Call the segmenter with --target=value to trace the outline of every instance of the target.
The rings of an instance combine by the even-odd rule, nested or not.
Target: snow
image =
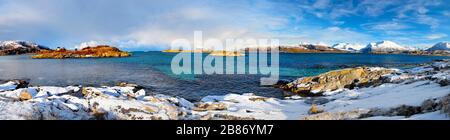
[[[64,94],[70,92],[76,92],[80,90],[80,89],[81,88],[72,86],[66,87],[56,87],[46,86],[42,86],[40,87],[36,87],[39,88],[40,92],[45,93],[49,93],[49,95],[55,95]]]
[[[9,81],[9,82],[2,84],[0,84],[0,92],[5,91],[11,90],[15,89],[17,85],[16,84],[15,82]]]
[[[440,42],[436,44],[435,45],[428,49],[426,50],[429,51],[444,50],[450,51],[450,42]]]
[[[64,87],[56,87],[47,86],[43,87],[32,87],[0,92],[0,119],[22,119],[33,120],[37,119],[52,120],[78,120],[99,119],[94,114],[98,114],[105,119],[110,119],[119,120],[124,119],[128,120],[135,119],[142,119],[146,120],[159,119],[179,119],[179,110],[184,110],[185,107],[194,105],[186,100],[173,97],[169,97],[164,95],[156,96],[145,96],[145,90],[139,90],[135,93],[133,93],[134,87],[84,87],[89,90],[85,92],[98,92],[99,96],[94,96],[76,97],[75,94],[82,89],[74,86]],[[20,93],[26,91],[32,95],[32,100],[22,101],[18,100]],[[130,93],[137,95],[141,98],[132,99],[128,98]],[[144,99],[155,98],[151,101]]]
[[[436,83],[431,81],[419,81],[411,84],[384,84],[378,87],[362,88],[352,91],[357,93],[359,95],[357,100],[349,98],[343,98],[339,97],[338,98],[339,94],[330,97],[330,99],[334,99],[334,101],[326,104],[326,110],[332,112],[345,111],[349,111],[357,109],[366,109],[375,107],[382,108],[388,108],[397,107],[401,105],[420,106],[424,100],[429,99],[441,97],[448,95],[450,91],[449,87],[443,87]]]
[[[292,120],[299,119],[299,116],[306,115],[307,111],[311,105],[305,104],[303,100],[282,100],[273,98],[269,98],[265,101],[253,101],[249,99],[254,98],[263,98],[265,97],[256,96],[248,94],[241,95],[235,94],[229,94],[224,96],[208,96],[202,99],[203,102],[212,102],[219,101],[228,105],[228,109],[224,111],[211,111],[218,114],[224,114],[241,117],[249,117],[257,119],[284,120]],[[194,113],[200,114],[203,112],[195,112]]]
[[[359,51],[363,48],[365,47],[362,45],[357,44],[343,43],[339,43],[334,45],[331,47],[337,49],[341,50],[355,52]]]
[[[332,113],[347,112],[358,110],[368,110],[374,108],[383,108],[387,109],[397,107],[401,105],[420,106],[424,100],[442,97],[448,95],[450,92],[449,87],[442,87],[438,84],[430,81],[420,81],[410,84],[385,84],[379,87],[363,88],[352,90],[346,90],[331,94],[327,93],[329,96],[324,97],[331,101],[318,107],[322,108],[324,111]],[[251,98],[265,98],[263,97],[245,94],[243,95],[229,94],[224,96],[208,96],[202,99],[202,101],[207,103],[218,102],[227,104],[229,109],[222,111],[209,111],[215,114],[223,114],[240,117],[249,117],[257,119],[284,120],[300,119],[309,115],[308,112],[312,105],[305,103],[306,98],[301,98],[297,100],[284,100],[272,98],[266,98],[266,101],[252,101]],[[399,119],[397,118],[387,118],[390,119]],[[380,118],[372,118],[375,119],[382,119]],[[203,114],[201,112],[196,114]]]
[[[39,48],[43,48],[43,47],[38,45],[38,44],[26,41],[14,40],[10,40],[12,41],[0,41],[0,50],[5,49],[9,49],[26,48],[34,48],[38,49]]]
[[[409,117],[401,116],[377,116],[365,118],[362,120],[449,120],[450,118],[448,117],[444,114],[439,111],[433,111],[435,112],[431,112],[422,114],[417,114]]]
[[[391,41],[382,41],[380,42],[372,43],[368,44],[365,48],[361,49],[362,52],[391,52],[400,51],[404,51],[411,50],[407,48],[399,45]]]
[[[434,111],[436,112],[433,112],[421,114],[414,115],[408,118],[403,119],[406,120],[449,120],[449,117],[439,111]]]
[[[373,116],[375,117],[370,117],[362,119],[363,120],[398,120],[405,119],[405,117],[403,116]]]
[[[322,98],[326,98],[329,102],[317,106],[327,113],[335,114],[339,117],[350,119],[358,119],[351,117],[355,117],[362,113],[366,113],[372,109],[392,109],[403,105],[412,106],[421,106],[423,102],[428,99],[437,99],[446,96],[450,94],[450,86],[442,86],[435,81],[419,76],[402,73],[400,74],[386,75],[391,78],[388,82],[376,87],[358,88],[352,90],[346,89],[342,89],[331,92],[326,92]],[[209,103],[224,103],[229,107],[225,110],[219,110],[204,112],[193,112],[198,115],[215,114],[228,115],[245,118],[285,120],[288,119],[301,119],[305,117],[311,116],[308,112],[312,105],[305,103],[309,98],[287,98],[283,100],[279,99],[262,97],[251,94],[238,95],[236,94],[229,94],[224,96],[208,96],[202,99],[202,102]],[[430,65],[412,69],[405,71],[423,72],[425,68],[429,72],[433,71],[432,77],[441,77],[448,78],[449,71],[434,71]],[[431,119],[435,118],[442,119],[450,119],[442,114],[435,112],[436,113],[417,114],[406,119]],[[405,119],[403,115],[390,117],[384,116],[377,116],[364,119]],[[320,119],[333,119],[333,116],[326,114]],[[255,101],[250,99],[253,98],[264,98],[264,101]],[[442,66],[436,62],[432,65]],[[403,72],[398,69],[397,72]]]
[[[165,95],[145,96],[145,90],[140,90],[131,94],[139,96],[133,99],[127,98],[132,91],[132,87],[85,87],[88,91],[102,93],[98,96],[75,97],[70,91],[75,87],[31,87],[27,88],[0,92],[0,104],[7,104],[7,108],[0,108],[0,119],[91,119],[96,118],[89,112],[95,109],[98,113],[105,112],[104,119],[183,119],[179,117],[180,111],[190,115],[186,116],[187,119],[197,119],[203,116],[212,115],[225,115],[246,118],[277,120],[296,120],[309,116],[308,112],[311,107],[307,100],[312,99],[303,97],[282,99],[262,97],[251,94],[231,94],[220,96],[206,96],[200,101],[203,103],[222,103],[226,105],[226,110],[193,111],[195,104],[184,99]],[[433,81],[427,80],[421,80],[411,83],[399,83],[401,84],[387,83],[376,87],[362,88],[351,90],[347,89],[335,91],[332,93],[328,93],[323,97],[330,101],[317,106],[326,112],[333,113],[349,112],[357,110],[369,110],[375,108],[382,108],[387,109],[397,107],[401,105],[420,106],[423,101],[427,99],[436,99],[450,94],[449,86],[441,86]],[[384,116],[377,116],[366,119],[449,119],[445,115],[435,112],[433,113],[421,114],[412,116],[408,118],[401,116],[388,117]],[[32,94],[33,99],[26,101],[3,101],[10,99],[17,98],[19,94],[25,90]]]

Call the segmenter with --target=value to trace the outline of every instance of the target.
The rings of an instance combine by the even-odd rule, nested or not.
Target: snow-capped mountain
[[[339,43],[332,46],[332,48],[333,48],[346,51],[356,52],[362,49],[363,48],[365,47],[362,45],[357,44],[343,43]]]
[[[368,53],[384,53],[399,52],[411,50],[407,48],[399,45],[394,42],[390,41],[379,41],[381,42],[372,43],[368,44],[365,48],[361,49],[361,52]]]
[[[14,55],[19,54],[34,53],[41,50],[49,50],[49,48],[43,46],[38,44],[26,41],[0,41],[0,55]]]
[[[435,45],[428,49],[426,50],[429,51],[444,50],[449,51],[450,49],[450,42],[440,42],[436,44]]]

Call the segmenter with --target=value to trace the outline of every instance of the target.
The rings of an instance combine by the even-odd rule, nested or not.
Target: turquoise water
[[[238,74],[230,75],[193,75],[189,74],[179,75],[172,74],[171,65],[172,58],[177,54],[157,52],[133,52],[133,56],[126,58],[81,59],[73,59],[59,60],[47,59],[41,60],[31,59],[29,55],[9,56],[0,56],[0,80],[17,79],[29,79],[32,85],[51,85],[56,86],[79,85],[91,85],[95,86],[104,85],[114,85],[119,82],[124,82],[135,83],[144,86],[149,93],[174,95],[193,100],[197,100],[206,95],[221,95],[231,93],[247,93],[251,92],[259,95],[273,97],[282,97],[283,91],[269,87],[259,86],[260,77],[265,75]],[[438,59],[448,58],[449,57],[427,56],[393,55],[349,54],[280,54],[280,75],[282,79],[294,79],[299,77],[315,75],[332,70],[349,67],[362,66],[379,66],[400,68],[405,67],[409,67],[415,64],[423,63]]]

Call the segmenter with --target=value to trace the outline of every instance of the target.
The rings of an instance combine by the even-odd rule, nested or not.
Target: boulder
[[[29,92],[25,90],[23,91],[19,94],[19,99],[22,101],[26,101],[32,99],[32,96],[30,92],[29,94]]]
[[[325,112],[324,111],[324,110],[320,108],[314,104],[313,104],[310,109],[309,108],[308,114],[312,114],[311,115],[313,114],[317,114]]]
[[[227,109],[227,105],[223,103],[219,102],[214,102],[216,103],[200,103],[196,104],[196,108],[192,109],[195,111],[204,111],[219,110],[225,110]]]

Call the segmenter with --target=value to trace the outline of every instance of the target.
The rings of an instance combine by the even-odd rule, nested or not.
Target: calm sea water
[[[61,60],[45,59],[41,60],[31,59],[29,55],[9,56],[0,56],[0,79],[4,80],[13,79],[29,79],[32,85],[49,85],[56,86],[79,85],[90,85],[94,86],[105,85],[114,85],[119,82],[135,83],[146,87],[149,92],[160,94],[164,94],[178,96],[192,100],[197,100],[206,95],[221,95],[231,93],[253,93],[264,96],[273,97],[282,97],[283,91],[269,87],[264,87],[259,85],[259,80],[262,75],[252,75],[248,74],[240,75],[174,75],[171,70],[171,61],[174,54],[158,52],[134,52],[132,57],[124,58],[82,59],[71,59]],[[415,64],[429,62],[436,59],[448,58],[449,57],[426,56],[392,55],[347,54],[280,54],[280,75],[282,79],[293,79],[304,76],[310,76],[333,70],[347,67],[362,66],[375,66],[394,67],[398,68],[411,66]]]

